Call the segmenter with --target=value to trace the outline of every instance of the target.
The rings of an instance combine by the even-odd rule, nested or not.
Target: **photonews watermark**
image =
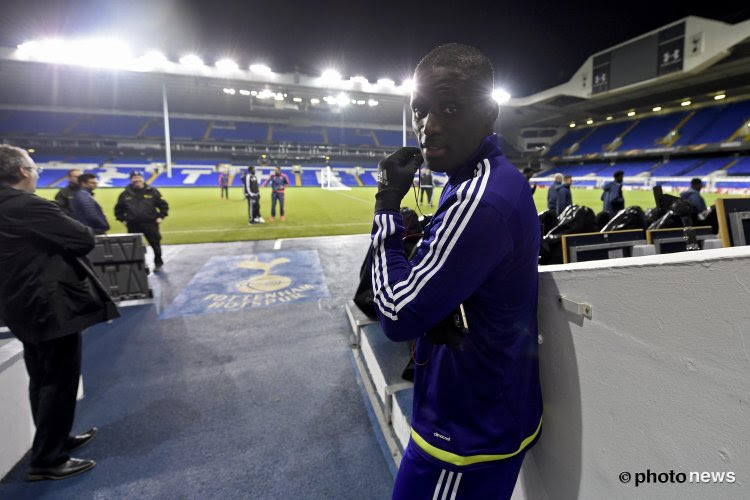
[[[734,471],[703,471],[677,472],[673,470],[666,472],[656,472],[648,469],[644,472],[635,472],[633,473],[626,471],[619,473],[619,481],[624,484],[632,483],[637,487],[644,484],[676,484],[687,483],[700,484],[735,483],[736,477]]]

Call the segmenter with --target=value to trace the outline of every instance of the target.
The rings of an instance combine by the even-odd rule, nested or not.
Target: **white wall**
[[[22,345],[18,340],[12,339],[0,340],[0,478],[6,474],[30,448],[35,430],[32,419],[28,394],[28,376],[25,368]]]
[[[674,498],[750,498],[750,255],[750,246],[706,251],[541,267],[539,312],[540,360],[545,409],[543,435],[526,460],[513,497],[533,499]],[[735,484],[651,484],[634,485],[635,473],[649,470],[656,472],[731,471],[737,476]],[[592,321],[564,311],[557,299],[562,294],[593,305]],[[632,473],[630,484],[622,484],[618,478],[621,472]]]

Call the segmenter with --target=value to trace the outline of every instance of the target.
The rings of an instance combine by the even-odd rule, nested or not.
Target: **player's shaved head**
[[[424,70],[442,68],[455,72],[459,78],[471,83],[470,88],[490,99],[494,88],[494,74],[491,62],[483,53],[474,47],[458,43],[450,43],[436,47],[430,52],[418,63],[415,73],[419,73]]]

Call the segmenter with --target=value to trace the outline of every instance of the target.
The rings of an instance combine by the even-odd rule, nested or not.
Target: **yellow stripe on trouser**
[[[523,440],[516,451],[508,454],[503,454],[489,455],[491,454],[463,456],[442,450],[430,444],[426,441],[412,428],[411,433],[412,440],[422,449],[431,456],[444,462],[459,466],[464,466],[484,462],[500,460],[510,458],[518,454],[526,448],[537,436],[541,429],[542,423],[541,417],[537,428],[533,434]]]

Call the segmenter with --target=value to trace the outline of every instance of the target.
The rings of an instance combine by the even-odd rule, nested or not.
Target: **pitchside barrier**
[[[644,230],[633,230],[572,234],[562,236],[563,263],[569,263],[603,259],[629,257],[633,256],[633,246],[646,244],[646,236]]]
[[[741,246],[750,244],[750,198],[720,198],[716,200],[717,217],[719,224],[719,234],[725,247],[734,246]]]

